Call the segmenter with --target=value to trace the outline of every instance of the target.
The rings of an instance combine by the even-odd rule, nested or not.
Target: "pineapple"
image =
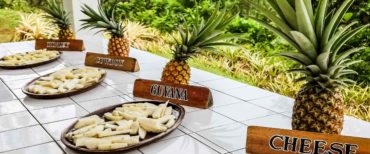
[[[121,19],[116,19],[114,15],[115,7],[115,6],[110,7],[108,6],[104,6],[103,8],[103,4],[104,0],[99,0],[98,12],[93,10],[93,9],[85,4],[82,8],[82,12],[89,17],[86,19],[82,19],[83,24],[82,25],[82,29],[92,28],[95,29],[99,29],[104,32],[110,34],[111,38],[109,39],[108,50],[109,55],[112,55],[122,57],[128,57],[130,48],[128,39],[124,36],[124,33],[126,29]]]
[[[358,74],[347,67],[360,61],[352,61],[348,58],[351,54],[362,50],[362,47],[352,49],[342,52],[341,50],[344,44],[351,38],[363,29],[370,25],[365,25],[354,28],[355,22],[347,25],[340,25],[341,20],[354,0],[345,0],[340,7],[332,11],[328,10],[328,0],[320,0],[317,10],[313,8],[310,0],[297,0],[293,1],[287,0],[267,0],[273,11],[270,10],[250,0],[246,1],[256,8],[265,16],[271,20],[274,24],[270,24],[253,17],[252,18],[283,38],[298,50],[294,52],[281,53],[282,56],[300,63],[301,67],[289,71],[302,73],[303,77],[296,79],[297,82],[302,81],[306,81],[305,85],[301,88],[295,99],[292,118],[292,128],[298,130],[334,134],[340,134],[343,128],[344,108],[344,101],[339,89],[355,81],[346,78],[346,75],[353,74]]]
[[[62,3],[57,2],[57,0],[48,0],[46,6],[43,10],[47,13],[46,17],[52,20],[59,28],[58,38],[61,39],[75,39],[75,34],[71,28],[71,24],[68,19],[69,13],[66,12],[63,8],[63,7]]]
[[[171,83],[187,85],[189,84],[190,74],[190,67],[187,62],[188,59],[204,50],[216,50],[216,46],[233,46],[235,45],[224,41],[238,37],[234,34],[229,34],[225,33],[225,28],[228,24],[228,23],[234,19],[234,16],[227,15],[226,10],[221,11],[223,12],[216,11],[206,20],[202,19],[197,22],[192,26],[187,27],[179,29],[180,39],[175,39],[176,43],[174,46],[172,54],[173,54],[173,59],[168,62],[163,70],[162,74],[161,81]]]

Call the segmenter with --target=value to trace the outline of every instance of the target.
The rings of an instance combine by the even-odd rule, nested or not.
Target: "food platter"
[[[63,93],[51,94],[42,94],[31,92],[28,89],[30,85],[42,78],[45,77],[46,77],[53,73],[49,73],[51,74],[43,75],[45,76],[38,77],[29,82],[22,88],[22,92],[28,96],[33,98],[44,99],[52,99],[66,97],[82,93],[90,90],[96,87],[105,79],[106,75],[106,73],[102,74],[102,75],[97,82],[92,83],[82,88],[71,90]],[[76,69],[71,69],[74,70]]]
[[[73,150],[85,152],[96,153],[101,153],[122,152],[129,151],[134,149],[154,142],[168,135],[176,129],[181,123],[185,115],[185,109],[179,105],[171,103],[168,103],[167,106],[172,108],[172,114],[175,118],[175,123],[165,131],[160,133],[148,133],[144,139],[143,139],[138,143],[134,144],[121,148],[109,150],[102,150],[90,149],[83,147],[79,147],[77,146],[71,141],[66,138],[67,134],[71,132],[74,128],[74,126],[79,122],[77,121],[76,121],[71,125],[65,129],[61,135],[61,139],[62,143],[66,145],[69,148]],[[123,105],[124,104],[136,104],[149,103],[153,104],[158,105],[165,103],[166,102],[156,101],[138,101],[134,102],[129,102],[104,108],[100,109],[89,114],[81,118],[85,118],[87,117],[96,115],[100,117],[104,116],[107,112],[110,112]]]
[[[63,52],[58,51],[59,55],[58,56],[45,61],[38,62],[30,64],[17,65],[9,66],[4,65],[0,65],[0,68],[5,69],[21,69],[33,67],[39,66],[50,63],[57,60],[61,57],[62,53]],[[0,57],[0,61],[1,61],[5,60],[3,58],[5,57],[2,57],[1,59]],[[30,53],[28,52],[24,53],[26,54]],[[46,51],[44,52],[48,52],[50,51]]]

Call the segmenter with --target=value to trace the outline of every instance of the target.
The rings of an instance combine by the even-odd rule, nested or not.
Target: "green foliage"
[[[203,17],[207,18],[210,16],[216,5],[216,0],[153,0],[131,0],[127,2],[120,2],[117,6],[117,16],[124,17],[134,21],[138,21],[150,26],[158,29],[164,32],[170,32],[180,25],[187,21],[188,26],[189,25],[194,23]],[[222,2],[221,6],[228,8],[232,8],[239,3],[239,0],[227,0]],[[115,3],[112,0],[108,3]]]
[[[0,9],[11,9],[16,11],[27,12],[32,12],[39,9],[36,8],[44,3],[44,0],[0,0]]]
[[[0,21],[8,21],[6,22],[0,22],[0,42],[8,42],[12,40],[14,36],[15,32],[15,28],[19,25],[20,15],[19,17],[20,12],[6,9],[0,9]]]
[[[256,22],[250,19],[246,19],[239,16],[229,25],[228,30],[229,32],[236,33],[241,33],[242,35],[243,40],[241,40],[241,43],[247,43],[254,44],[264,42],[270,42],[276,39],[277,38],[276,35],[266,29],[262,26]]]

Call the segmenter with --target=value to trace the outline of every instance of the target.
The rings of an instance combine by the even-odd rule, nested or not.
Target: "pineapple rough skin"
[[[129,42],[125,37],[120,37],[114,36],[109,40],[108,49],[109,55],[112,55],[122,57],[128,57],[130,49]]]
[[[190,76],[190,67],[186,62],[185,60],[170,60],[172,61],[168,62],[163,70],[162,75],[161,81],[169,83],[180,84],[187,85],[189,84]]]
[[[342,130],[343,126],[344,114],[344,102],[343,98],[339,92],[333,92],[325,91],[318,93],[313,88],[308,90],[301,90],[297,96],[295,101],[292,118],[292,127],[294,130],[298,130],[316,132],[332,134],[340,134]]]
[[[75,35],[71,28],[69,27],[65,28],[61,28],[60,26],[60,30],[58,34],[59,39],[75,39]]]

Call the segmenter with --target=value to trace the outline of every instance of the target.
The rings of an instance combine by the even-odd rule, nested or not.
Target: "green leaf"
[[[311,0],[304,0],[304,3],[306,7],[308,14],[311,20],[312,25],[314,22],[313,8],[312,5]]]
[[[310,58],[309,58],[303,54],[302,53],[292,52],[289,52],[285,53],[280,53],[281,56],[291,59],[303,65],[311,65],[313,63]]]
[[[294,28],[292,29],[298,29],[297,19],[295,10],[293,8],[289,3],[288,1],[284,0],[280,0],[277,4],[279,7],[284,16],[283,16],[290,26]]]
[[[329,60],[329,58],[330,52],[325,52],[323,53],[322,53],[317,57],[316,62],[317,64],[324,73],[326,73],[328,68]]]
[[[329,52],[332,48],[334,45],[335,41],[337,41],[339,37],[343,35],[344,33],[354,25],[358,22],[355,22],[357,21],[353,22],[350,24],[349,24],[337,32],[335,34],[329,41],[328,43],[323,46],[324,50],[323,48],[323,52]]]
[[[316,74],[314,75],[319,74],[321,73],[321,68],[320,70],[319,66],[315,65],[309,65],[305,67],[313,73],[311,74]]]
[[[261,20],[254,17],[248,17],[254,20],[262,25],[266,28],[277,34],[277,35],[281,37],[287,41],[289,43],[295,48],[298,50],[301,50],[300,46],[294,41],[291,37],[280,30],[265,22]]]
[[[364,25],[356,28],[346,33],[338,38],[335,42],[333,46],[332,51],[333,55],[336,55],[337,53],[348,40],[349,40],[362,30],[370,25],[369,23],[368,25]]]
[[[301,48],[303,50],[300,50],[301,52],[309,57],[313,60],[317,57],[317,53],[316,49],[310,40],[303,34],[297,31],[292,31],[291,33],[294,39]]]
[[[300,73],[310,76],[312,75],[312,72],[309,71],[304,69],[291,69],[286,72],[299,73]]]
[[[308,12],[307,13],[307,9],[303,1],[302,0],[298,0],[295,4],[296,4],[296,13],[299,30],[301,32],[311,40],[312,44],[316,47],[317,47],[317,40],[315,31]]]
[[[344,15],[350,7],[354,1],[355,0],[347,0],[342,3],[342,4],[336,12],[332,18],[329,23],[325,28],[323,38],[322,37],[323,44],[326,44],[335,32],[336,31],[339,24]]]
[[[352,54],[360,51],[361,50],[365,49],[367,47],[359,47],[361,48],[356,48],[348,50],[342,53],[338,56],[333,63],[334,65],[338,65],[341,61],[347,58],[348,58],[348,56]]]
[[[252,0],[247,0],[245,1],[252,5],[263,14],[273,22],[275,23],[280,30],[288,36],[290,37],[290,31],[292,31],[291,27],[284,22],[285,21],[280,19],[282,18],[277,17],[275,14],[259,4],[256,3],[251,1]]]

